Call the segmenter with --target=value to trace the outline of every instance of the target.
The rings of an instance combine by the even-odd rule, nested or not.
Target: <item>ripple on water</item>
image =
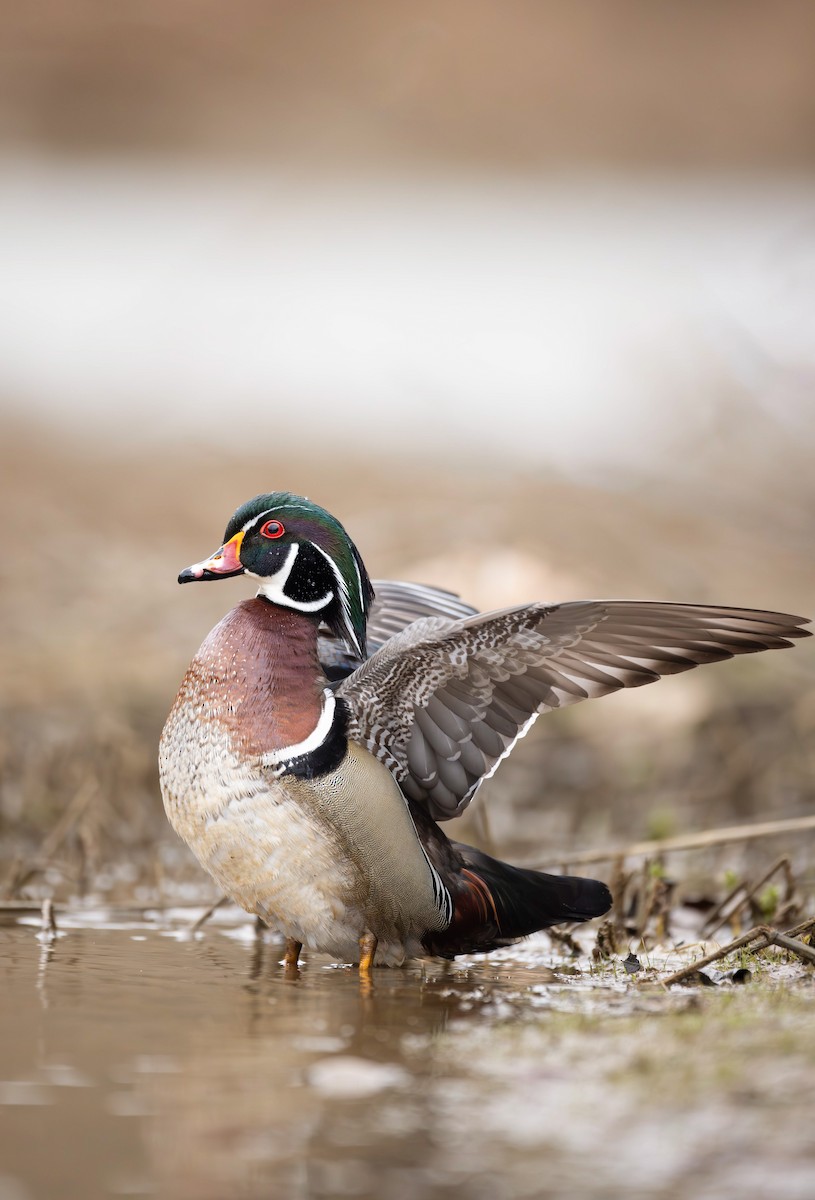
[[[61,924],[64,937],[40,947],[30,924],[2,930],[0,966],[8,1015],[0,1022],[2,1200],[19,1193],[26,1200],[153,1194],[181,1200],[348,1195],[393,1200],[406,1196],[500,1200],[538,1196],[545,1179],[552,1195],[610,1196],[645,1176],[666,1193],[694,1174],[724,1193],[734,1178],[734,1155],[715,1155],[730,1144],[764,1178],[783,1154],[788,1168],[774,1194],[786,1200],[804,1196],[784,1181],[815,1177],[811,1130],[815,1109],[815,1036],[797,1008],[812,997],[803,969],[781,999],[752,989],[701,995],[693,990],[668,993],[614,968],[597,971],[586,958],[568,961],[579,973],[563,974],[561,953],[543,937],[495,956],[374,971],[373,988],[361,988],[357,972],[308,955],[297,980],[284,978],[278,941],[234,938],[228,921],[207,926],[200,937],[177,940],[163,936],[191,923],[187,911],[174,921],[122,919],[100,929]]]

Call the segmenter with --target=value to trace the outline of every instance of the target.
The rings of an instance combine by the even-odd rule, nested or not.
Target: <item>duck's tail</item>
[[[600,881],[574,876],[559,876],[512,866],[471,847],[454,843],[453,847],[462,863],[453,878],[445,879],[454,903],[453,920],[445,931],[427,934],[424,944],[428,953],[450,958],[462,953],[485,952],[511,943],[534,932],[560,923],[585,921],[604,914],[611,907],[612,897],[607,886]]]

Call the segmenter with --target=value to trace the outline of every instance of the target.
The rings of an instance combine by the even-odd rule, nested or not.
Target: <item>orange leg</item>
[[[359,939],[360,955],[359,970],[361,975],[369,975],[373,964],[378,942],[377,938],[368,931]]]
[[[284,966],[287,971],[296,970],[298,966],[299,956],[302,949],[302,943],[299,942],[292,938],[286,938],[285,947]]]

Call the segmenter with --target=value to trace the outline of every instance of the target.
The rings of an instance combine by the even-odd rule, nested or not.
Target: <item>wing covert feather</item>
[[[792,644],[790,639],[809,636],[804,618],[760,610],[638,601],[580,601],[557,605],[536,604],[458,619],[425,616],[391,638],[337,688],[350,710],[350,733],[388,765],[411,798],[423,801],[437,820],[457,816],[539,714],[629,687],[638,687],[703,663]]]
[[[444,618],[446,622],[465,619],[478,611],[460,599],[455,593],[427,585],[391,580],[373,580],[374,598],[369,612],[366,633],[369,658],[389,640],[420,619],[431,617]],[[360,658],[324,624],[319,629],[319,659],[330,679],[334,680],[346,676],[359,666]]]

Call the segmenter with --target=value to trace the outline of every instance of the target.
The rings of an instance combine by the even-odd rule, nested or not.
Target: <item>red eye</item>
[[[260,529],[260,533],[264,538],[275,539],[280,538],[285,532],[284,526],[278,520],[268,520]]]

